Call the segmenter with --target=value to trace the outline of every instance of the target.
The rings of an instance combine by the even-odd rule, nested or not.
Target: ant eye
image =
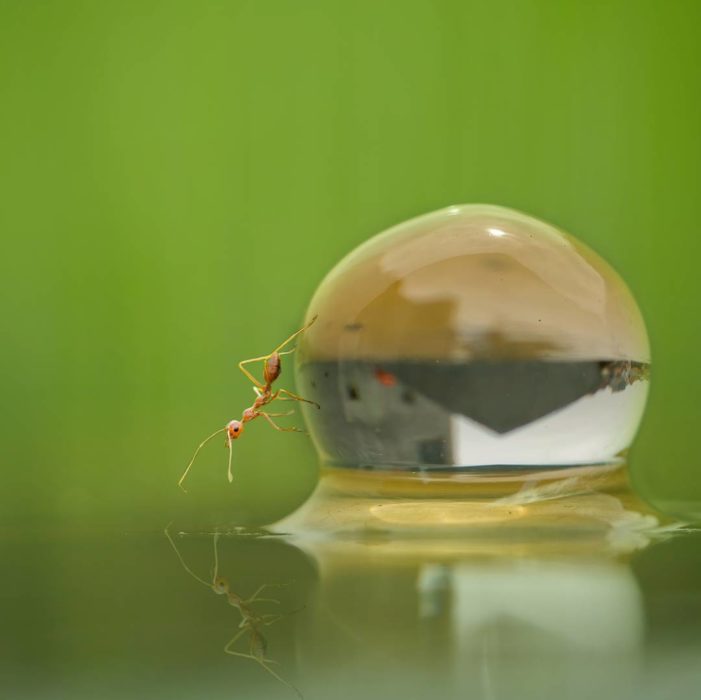
[[[235,427],[234,430],[234,432],[238,432],[239,431],[239,427]]]

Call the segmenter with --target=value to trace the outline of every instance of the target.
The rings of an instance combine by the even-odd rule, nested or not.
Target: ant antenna
[[[218,545],[219,533],[218,531],[214,533],[213,541],[214,559],[214,570],[213,579],[215,582],[218,577],[218,569],[219,565],[218,554]]]
[[[174,542],[169,532],[170,522],[169,525],[165,528],[164,533],[183,567],[193,578],[202,583],[209,588],[211,588],[211,584],[203,579],[193,572],[191,568],[187,565],[185,561]]]
[[[178,485],[184,493],[188,492],[183,488],[182,484],[194,462],[198,454],[202,448],[206,444],[220,433],[224,432],[228,429],[225,427],[215,432],[205,439],[197,448],[191,460],[183,474],[179,480]],[[231,441],[229,441],[229,447],[231,451]]]
[[[227,476],[229,483],[233,482],[232,465],[232,454],[233,456],[232,441],[230,437],[227,439],[228,451],[229,449],[228,467]]]

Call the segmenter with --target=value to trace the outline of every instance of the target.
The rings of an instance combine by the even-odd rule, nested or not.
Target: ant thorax
[[[267,392],[259,395],[256,399],[251,409],[245,409],[248,410],[254,410],[263,406],[267,404],[271,400],[271,396],[269,392]]]
[[[242,601],[241,597],[232,591],[227,591],[227,597],[228,603],[232,606],[240,609],[242,605],[243,601]]]
[[[242,417],[242,422],[247,422],[253,420],[256,416],[256,409],[258,405],[258,400],[256,400],[253,407],[246,408],[243,412]]]

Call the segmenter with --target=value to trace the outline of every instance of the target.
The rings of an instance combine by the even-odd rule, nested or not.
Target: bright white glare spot
[[[491,235],[495,237],[502,237],[506,235],[506,232],[503,231],[499,229],[493,228],[489,228],[487,229],[490,234]]]

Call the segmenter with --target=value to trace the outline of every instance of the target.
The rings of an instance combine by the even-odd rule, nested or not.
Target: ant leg
[[[233,651],[229,649],[225,648],[224,650],[227,654],[244,658],[252,659],[258,661],[257,657],[251,654],[240,652]]]
[[[299,690],[283,679],[268,666],[267,663],[278,663],[273,660],[264,658],[263,654],[246,653],[232,650],[231,647],[238,639],[241,635],[249,630],[248,628],[244,628],[224,647],[224,652],[230,655],[253,660],[258,663],[274,677],[282,683],[295,691],[301,699],[302,696]]]
[[[308,329],[317,319],[319,315],[315,315],[308,324],[307,324],[294,333],[278,346],[273,352],[278,352],[296,337],[300,334]]]
[[[270,417],[268,413],[263,412],[259,412],[259,415],[263,416],[270,425],[275,429],[281,432],[307,432],[299,428],[293,427],[284,428],[277,425]]]
[[[303,605],[298,608],[292,610],[284,614],[285,617],[293,615],[298,613],[305,609],[306,609],[306,605]],[[277,620],[273,620],[272,622],[266,622],[265,619],[273,616],[272,614],[262,615],[263,623],[265,625],[273,624]],[[284,617],[283,615],[279,615],[278,618]]]
[[[273,624],[285,616],[281,614],[269,614],[261,616],[262,622],[264,625],[268,626]]]
[[[279,603],[279,601],[272,599],[263,599],[258,597],[261,592],[266,588],[283,587],[289,585],[285,583],[279,584],[264,583],[256,589],[256,590],[249,598],[244,601],[244,605],[248,605],[254,602],[258,602],[263,601]]]
[[[265,385],[257,380],[249,371],[244,368],[244,365],[247,364],[258,361],[265,361],[272,355],[277,352],[281,355],[291,354],[295,350],[280,352],[284,347],[296,337],[307,329],[316,321],[318,316],[316,314],[310,322],[294,333],[274,349],[270,354],[246,360],[239,362],[239,368],[253,384],[262,389]]]
[[[254,362],[267,360],[271,356],[269,355],[246,359],[238,363],[239,368],[244,374],[254,385],[260,389],[264,388],[264,384],[260,382],[246,369],[245,369],[244,365]]]
[[[248,605],[249,602],[253,602],[257,603],[262,602],[273,603],[279,606],[280,602],[280,601],[276,599],[262,598],[256,598],[252,601],[244,601],[243,605]]]
[[[211,584],[200,577],[191,570],[184,560],[170,534],[168,528],[170,525],[163,531],[169,541],[179,560],[183,567],[193,578],[207,586],[209,588],[211,588]]]
[[[296,412],[293,410],[291,410],[286,412],[271,413],[267,413],[268,416],[275,417],[282,417],[292,415]]]
[[[248,629],[244,627],[244,628],[240,629],[234,637],[228,642],[224,648],[224,652],[228,654],[237,655],[243,655],[238,652],[231,652],[230,648],[242,635],[248,631]],[[253,658],[252,655],[244,655]]]
[[[220,433],[225,432],[228,428],[222,428],[214,433],[208,437],[199,445],[186,469],[180,479],[178,485],[183,492],[187,493],[185,489],[182,487],[182,483],[186,477],[196,458],[199,452],[204,445]]]
[[[232,453],[233,455],[232,442],[233,442],[230,437],[227,442],[228,442],[228,447],[229,453],[227,477],[230,484],[233,481],[232,466]]]
[[[232,651],[226,648],[224,652],[230,655],[253,660],[257,662],[277,679],[287,686],[293,689],[301,697],[302,697],[298,690],[292,685],[285,681],[272,670],[266,664],[272,663],[277,664],[277,661],[270,659],[262,659],[254,654]]]
[[[286,396],[290,398],[281,400],[294,400],[311,404],[317,407],[317,409],[320,409],[320,405],[316,402],[306,399],[287,390],[283,389],[279,389],[278,393],[284,394]]]
[[[303,697],[302,693],[293,685],[289,682],[285,680],[272,669],[268,666],[266,662],[271,663],[277,663],[270,659],[261,659],[257,657],[254,657],[257,662],[275,678],[283,684],[295,692],[300,699],[304,698]]]
[[[274,664],[279,665],[279,662],[272,659],[266,658],[262,659],[263,662],[270,663]],[[256,657],[256,660],[260,662],[261,660],[259,657]]]
[[[260,600],[258,597],[261,592],[266,588],[273,587],[273,584],[261,584],[255,591],[251,596],[244,601],[244,605],[248,605],[253,602]]]

